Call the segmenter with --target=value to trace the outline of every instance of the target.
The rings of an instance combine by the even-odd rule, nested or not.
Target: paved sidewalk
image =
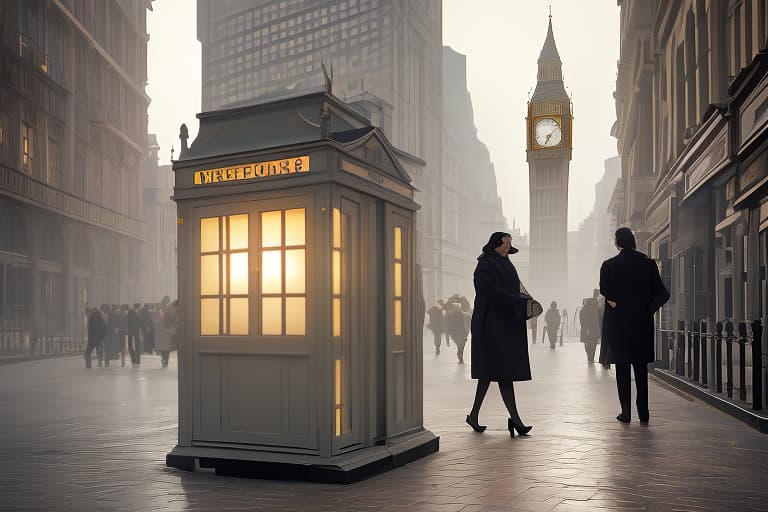
[[[0,379],[0,510],[103,510],[138,511],[206,510],[455,512],[562,512],[595,510],[706,511],[768,510],[768,438],[705,404],[689,399],[657,381],[651,384],[651,425],[643,428],[634,416],[631,425],[618,424],[614,418],[618,410],[613,373],[586,363],[582,345],[573,341],[553,350],[540,344],[531,346],[534,380],[516,385],[521,416],[534,427],[529,437],[511,439],[506,431],[506,416],[496,386],[491,389],[479,419],[490,428],[483,434],[476,434],[463,422],[474,393],[474,382],[469,379],[470,364],[458,365],[450,347],[437,356],[425,351],[425,425],[442,438],[440,452],[398,469],[349,486],[254,480],[216,476],[208,472],[186,473],[164,467],[164,457],[176,443],[176,364],[162,370],[158,356],[143,357],[141,368],[117,367],[85,369],[81,358],[59,358],[2,366]]]

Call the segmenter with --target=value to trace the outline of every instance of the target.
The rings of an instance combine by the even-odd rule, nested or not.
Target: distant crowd
[[[452,338],[457,349],[458,363],[463,364],[463,353],[470,330],[472,311],[469,301],[465,296],[455,294],[446,300],[438,299],[435,304],[426,311],[427,319],[427,326],[434,334],[435,354],[439,356],[443,335],[445,335],[445,346],[450,348],[450,339]]]
[[[177,350],[178,310],[178,301],[171,302],[166,295],[160,303],[135,303],[132,308],[128,304],[118,305],[103,304],[98,308],[94,307],[86,309],[87,321],[87,346],[85,352],[86,369],[91,367],[94,350],[100,367],[104,363],[109,365],[109,361],[121,359],[124,367],[126,355],[130,355],[131,365],[135,367],[141,364],[141,354],[161,354],[161,365],[167,367],[171,351]]]

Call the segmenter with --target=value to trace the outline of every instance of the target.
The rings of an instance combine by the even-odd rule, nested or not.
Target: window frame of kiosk
[[[300,342],[312,339],[315,333],[313,309],[314,286],[310,263],[314,257],[313,236],[313,202],[310,194],[290,195],[223,204],[198,206],[194,209],[193,314],[196,321],[192,328],[192,335],[195,340],[199,350],[204,352],[241,351],[253,351],[243,342],[254,341],[266,342],[273,341],[283,344],[279,349],[284,351],[286,342]],[[248,334],[233,334],[205,335],[201,333],[201,218],[233,216],[239,214],[248,214]],[[305,334],[261,334],[262,322],[262,267],[262,256],[263,248],[261,243],[262,213],[279,210],[284,211],[303,207],[305,232],[303,247],[305,251],[304,264]],[[267,247],[271,249],[285,251],[286,246],[284,240],[280,247]],[[281,267],[282,279],[285,282],[285,268]],[[282,297],[293,295],[284,291],[284,283]],[[219,319],[220,323],[226,319],[222,314]]]
[[[332,195],[332,207],[330,211],[330,264],[331,330],[330,334],[332,383],[332,453],[341,453],[361,446],[367,413],[362,398],[370,384],[363,378],[362,367],[367,365],[371,342],[363,343],[363,317],[366,307],[363,303],[364,274],[365,242],[362,232],[362,213],[366,203],[361,195],[337,186]],[[336,324],[334,303],[338,298],[341,302],[338,321],[339,333]],[[338,254],[341,260],[337,268],[333,254]],[[336,271],[340,271],[337,282]],[[335,216],[338,210],[338,224]],[[337,423],[342,418],[342,426]],[[340,404],[343,408],[337,413]]]
[[[407,292],[412,289],[410,283],[412,278],[410,267],[413,256],[413,248],[409,237],[413,228],[412,217],[408,212],[393,205],[387,205],[384,221],[385,230],[385,293],[386,301],[385,330],[387,342],[387,362],[386,375],[389,398],[387,402],[387,433],[406,431],[416,416],[414,408],[415,358],[411,325],[412,317],[410,309],[411,298]],[[395,288],[395,263],[400,263],[401,294],[397,296]],[[396,228],[400,228],[400,254],[397,258],[395,239]],[[400,300],[400,330],[396,332],[396,303]]]
[[[220,370],[222,377],[228,370],[226,359],[241,355],[276,358],[286,361],[305,357],[308,365],[307,424],[311,426],[317,424],[318,410],[318,397],[322,396],[317,386],[317,368],[318,348],[315,342],[317,327],[315,308],[316,277],[309,262],[319,253],[315,249],[316,220],[314,216],[315,195],[305,189],[290,194],[270,193],[249,195],[245,201],[222,203],[211,205],[198,205],[193,208],[192,249],[192,312],[196,322],[189,330],[192,347],[189,362],[200,369],[203,357],[219,357],[223,358]],[[249,335],[200,335],[200,219],[208,217],[242,214],[249,213],[249,271]],[[305,208],[305,335],[261,335],[258,329],[261,310],[260,294],[261,212],[288,209]],[[190,383],[193,415],[190,435],[192,444],[201,446],[231,443],[246,445],[283,446],[284,450],[315,455],[321,446],[317,431],[312,427],[305,433],[292,433],[284,410],[281,431],[249,430],[230,426],[228,418],[232,407],[236,407],[227,393],[227,387],[223,381],[217,391],[207,388],[202,372],[197,372],[196,382]],[[216,411],[220,411],[216,425],[211,424],[205,411]],[[281,393],[290,392],[282,378]]]

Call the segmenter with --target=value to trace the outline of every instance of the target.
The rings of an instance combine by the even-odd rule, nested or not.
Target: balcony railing
[[[141,238],[144,233],[144,225],[141,221],[82,199],[59,189],[50,186],[29,176],[4,165],[0,164],[0,188],[11,193],[52,209],[69,216],[78,218],[93,224],[97,224],[136,238]]]
[[[763,321],[759,319],[751,322],[718,321],[714,325],[706,321],[679,321],[677,330],[660,328],[662,367],[675,374],[725,397],[748,404],[755,411],[762,410],[763,400],[763,360],[762,345]]]

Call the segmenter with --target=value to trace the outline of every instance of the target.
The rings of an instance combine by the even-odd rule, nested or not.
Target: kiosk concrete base
[[[217,475],[222,475],[281,480],[299,480],[323,483],[346,484],[353,483],[378,473],[392,469],[433,453],[439,451],[439,438],[426,429],[416,433],[405,435],[391,440],[383,445],[370,447],[331,457],[291,454],[219,447],[177,446],[166,457],[166,465],[186,471],[194,471],[200,468],[213,468]]]

